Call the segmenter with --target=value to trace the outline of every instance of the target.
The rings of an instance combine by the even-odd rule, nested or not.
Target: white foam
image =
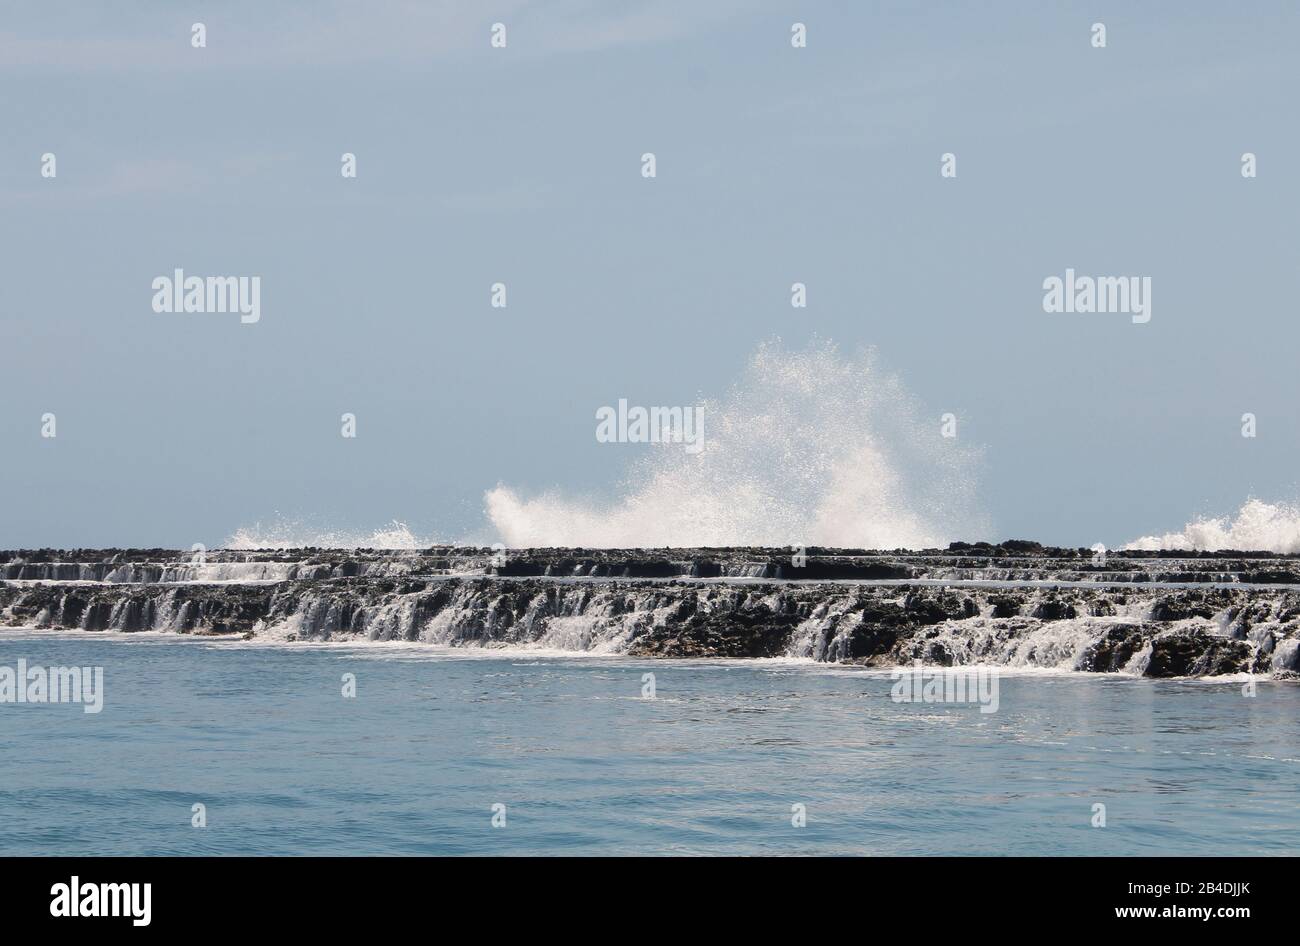
[[[787,547],[795,544],[871,548],[925,548],[988,535],[990,524],[974,503],[977,454],[957,439],[943,439],[939,414],[922,413],[895,378],[881,371],[871,351],[853,360],[841,355],[832,343],[818,341],[804,351],[787,351],[775,340],[759,347],[738,384],[720,401],[703,402],[704,451],[691,455],[680,444],[655,447],[633,470],[613,501],[584,501],[553,493],[526,498],[503,484],[485,493],[486,514],[508,547],[677,547],[745,545]]]
[[[1181,532],[1143,536],[1123,546],[1125,550],[1217,551],[1224,550],[1255,551],[1270,551],[1282,554],[1300,554],[1300,506],[1290,503],[1269,503],[1250,497],[1235,515],[1213,518],[1199,517],[1187,523]]]
[[[360,532],[318,529],[300,521],[281,518],[268,525],[260,523],[238,529],[223,545],[227,549],[245,551],[311,547],[337,549],[364,548],[386,550],[415,550],[437,544],[432,540],[425,540],[416,536],[406,524],[395,520],[385,526],[369,532]]]

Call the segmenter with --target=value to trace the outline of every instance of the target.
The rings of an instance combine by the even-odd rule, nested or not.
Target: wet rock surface
[[[945,666],[988,664],[1170,677],[1260,673],[1291,679],[1300,669],[1300,569],[1294,559],[1270,554],[1204,554],[1108,553],[1103,563],[1089,550],[1045,549],[1035,543],[1011,542],[998,546],[954,544],[949,550],[880,552],[836,549],[502,550],[444,547],[408,551],[312,549],[188,552],[157,549],[0,551],[0,625],[129,632],[166,631],[194,634],[239,634],[274,640],[404,640],[455,646],[529,646],[653,657],[800,657],[881,667],[920,662]]]

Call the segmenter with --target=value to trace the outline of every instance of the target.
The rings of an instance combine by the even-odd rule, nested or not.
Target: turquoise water
[[[976,705],[901,704],[891,701],[889,674],[818,665],[751,661],[657,661],[512,652],[450,652],[413,645],[271,645],[157,635],[81,635],[2,631],[0,664],[103,666],[106,698],[101,714],[85,714],[78,705],[0,705],[0,854],[1277,854],[1294,852],[1300,820],[1300,686],[1260,680],[1255,698],[1243,697],[1240,683],[1218,684],[1077,675],[1002,675],[998,712],[982,714]],[[206,805],[208,827],[191,827],[193,804]],[[356,674],[356,699],[341,696],[344,673]],[[654,672],[657,699],[641,698],[646,672]],[[1092,827],[1094,804],[1106,805],[1106,827]],[[806,826],[791,824],[794,804],[806,805]],[[505,805],[505,826],[493,827],[493,804]]]

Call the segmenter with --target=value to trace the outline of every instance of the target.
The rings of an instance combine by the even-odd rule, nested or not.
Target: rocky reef
[[[993,665],[1171,677],[1252,673],[1300,679],[1300,559],[1264,553],[1108,553],[1103,559],[1089,550],[1044,548],[1029,541],[997,545],[956,543],[945,550],[889,551],[829,549],[500,550],[442,547],[413,551],[299,549],[187,553],[165,550],[23,550],[0,553],[0,626],[245,635],[276,640],[420,641],[448,646],[533,647],[657,657],[793,657],[885,667],[916,662],[942,666]]]

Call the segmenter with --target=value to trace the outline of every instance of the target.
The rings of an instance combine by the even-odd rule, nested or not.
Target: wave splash
[[[693,455],[675,445],[661,445],[635,465],[613,501],[582,501],[551,493],[527,499],[503,484],[485,493],[486,516],[509,547],[686,547],[818,545],[851,548],[926,548],[989,534],[991,525],[974,500],[979,453],[941,436],[939,417],[925,416],[896,378],[880,370],[873,350],[854,358],[843,357],[832,343],[818,341],[803,351],[788,351],[776,339],[758,347],[740,380],[721,401],[703,402],[705,448]]]
[[[260,523],[240,528],[224,542],[224,548],[239,551],[251,551],[294,548],[413,550],[425,548],[436,543],[416,536],[406,524],[395,520],[383,527],[367,532],[359,531],[321,530],[299,520],[279,519],[267,525]]]
[[[1300,554],[1300,506],[1290,503],[1270,503],[1250,497],[1234,516],[1196,518],[1186,524],[1181,532],[1143,536],[1123,546],[1124,550],[1167,551],[1269,551],[1281,554]]]

